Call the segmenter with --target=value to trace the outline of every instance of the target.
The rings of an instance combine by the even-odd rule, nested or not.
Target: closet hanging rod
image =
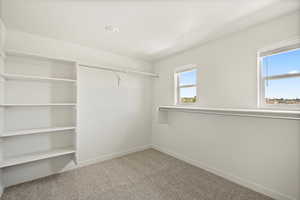
[[[159,75],[155,73],[146,72],[134,70],[124,69],[110,67],[104,66],[96,66],[81,64],[78,65],[80,66],[90,68],[104,70],[117,72],[126,73],[132,73],[142,75],[149,76],[157,78],[159,77]]]

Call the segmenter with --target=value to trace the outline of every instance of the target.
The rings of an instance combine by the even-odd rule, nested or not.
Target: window
[[[176,91],[176,101],[178,104],[183,103],[195,103],[197,99],[197,69],[188,69],[186,70],[178,71],[175,73]]]
[[[260,53],[260,97],[259,99],[261,107],[270,107],[298,109],[300,108],[300,43],[289,44],[290,45]]]

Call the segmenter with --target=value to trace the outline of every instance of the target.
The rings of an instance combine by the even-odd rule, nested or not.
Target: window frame
[[[174,74],[175,92],[175,98],[174,99],[175,105],[195,105],[198,101],[198,69],[196,65],[192,64],[193,65],[188,65],[181,67],[175,69]],[[183,88],[189,88],[191,87],[195,87],[196,89],[196,101],[192,103],[192,102],[187,103],[181,102],[180,97],[180,89]],[[196,80],[195,84],[185,85],[180,87],[179,74],[185,72],[192,71],[195,70],[196,70]]]
[[[263,68],[262,61],[264,57],[274,55],[291,51],[298,50],[300,49],[300,38],[296,38],[298,39],[287,40],[289,41],[284,41],[272,46],[260,50],[257,54],[257,80],[258,84],[257,91],[258,91],[257,96],[257,104],[258,108],[268,109],[287,110],[300,110],[300,104],[267,104],[265,100],[265,81],[266,79],[273,80],[280,80],[295,77],[299,77],[300,79],[300,73],[292,74],[288,74],[273,75],[265,77],[263,77]]]

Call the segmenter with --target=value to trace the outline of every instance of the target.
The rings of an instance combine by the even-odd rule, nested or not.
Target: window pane
[[[180,86],[185,85],[189,85],[196,84],[197,71],[196,69],[194,70],[188,71],[179,73],[179,84]]]
[[[192,103],[196,102],[196,87],[189,87],[187,88],[180,88],[180,102],[185,103]]]
[[[264,57],[262,61],[262,65],[263,67],[262,71],[263,77],[268,76],[284,74],[293,73],[300,73],[300,48],[296,50],[290,51],[282,53]]]
[[[265,100],[267,104],[300,104],[300,77],[296,77],[298,78],[289,78],[273,80],[266,80],[265,83]]]

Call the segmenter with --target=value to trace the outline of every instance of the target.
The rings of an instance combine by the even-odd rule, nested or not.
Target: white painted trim
[[[134,153],[137,152],[146,150],[151,148],[151,145],[143,145],[145,146],[141,146],[133,148],[127,150],[114,153],[110,154],[103,155],[95,158],[83,161],[78,161],[78,164],[76,168],[78,168],[86,166],[100,162],[101,162],[112,159],[124,156],[128,154]]]
[[[300,43],[300,36],[298,35],[296,36],[295,36],[286,40],[283,40],[276,43],[262,48],[258,50],[259,56],[265,52],[267,52],[278,49],[288,46],[294,45]],[[275,52],[274,56],[276,54]]]
[[[170,150],[160,146],[153,144],[151,146],[152,148],[161,152],[169,155],[183,161],[195,166],[201,168],[231,181],[255,191],[271,197],[278,200],[297,200],[296,198],[288,196],[288,195],[282,193],[271,189],[256,183],[244,179],[228,173],[216,168],[212,167],[193,159],[178,153],[176,153]]]
[[[146,150],[152,148],[152,145],[148,144],[150,145],[139,146],[139,147],[132,148],[128,150],[118,152],[110,154],[103,155],[92,159],[82,161],[78,161],[78,157],[77,160],[77,164],[75,165],[69,166],[56,173],[54,173],[50,175],[47,176],[50,176],[56,174],[60,174],[69,171],[79,169],[79,168],[87,166],[98,163],[108,160],[121,157],[129,154],[137,152]],[[32,180],[27,180],[30,181]],[[2,193],[0,196],[1,197]]]
[[[289,78],[300,77],[300,73],[286,73],[288,74],[284,74],[269,76],[261,78],[265,80],[267,79],[270,80],[276,80],[280,79]]]
[[[72,170],[74,170],[83,167],[98,163],[108,160],[121,157],[126,155],[129,154],[137,152],[146,150],[152,148],[152,145],[148,144],[150,145],[146,145],[133,148],[127,150],[114,153],[110,154],[103,155],[92,159],[81,161],[78,160],[78,163],[75,165],[68,167],[65,168],[61,171],[57,173],[57,174]]]
[[[256,79],[257,83],[257,88],[256,86],[257,92],[256,90],[257,98],[257,108],[260,108],[261,106],[261,99],[263,94],[261,93],[264,93],[261,88],[265,89],[262,86],[263,83],[261,78],[262,74],[261,61],[260,53],[258,50],[257,55],[257,67],[256,65],[257,71],[257,77],[256,75],[257,81]]]
[[[194,70],[192,69],[197,69],[197,64],[188,64],[186,65],[180,66],[175,68],[175,73],[179,73]]]
[[[196,105],[194,104],[198,102],[198,84],[199,86],[198,79],[198,66],[195,64],[190,64],[182,66],[176,68],[174,72],[174,91],[175,89],[174,96],[174,105]],[[196,87],[196,102],[194,103],[184,103],[180,101],[180,88],[186,88],[188,87]],[[196,70],[196,83],[191,85],[180,86],[179,83],[179,73],[190,71],[194,71],[192,70]]]
[[[278,79],[289,77],[294,77],[299,76],[299,72],[298,74],[288,74],[273,76],[266,77],[266,78],[262,77],[262,59],[266,56],[261,56],[266,52],[271,52],[272,50],[276,50],[280,49],[294,45],[299,45],[300,43],[300,36],[296,36],[287,40],[284,40],[269,46],[262,48],[257,51],[257,107],[260,108],[265,109],[263,108],[270,109],[282,109],[295,110],[299,110],[300,108],[299,104],[294,105],[276,104],[278,105],[266,104],[265,101],[265,79],[268,78],[269,80],[273,80]],[[278,52],[277,54],[276,52],[271,55],[275,55],[281,53],[283,52]],[[290,49],[285,51],[294,51]]]
[[[189,85],[181,85],[177,87],[179,88],[184,88],[197,87],[197,84],[191,84]]]

